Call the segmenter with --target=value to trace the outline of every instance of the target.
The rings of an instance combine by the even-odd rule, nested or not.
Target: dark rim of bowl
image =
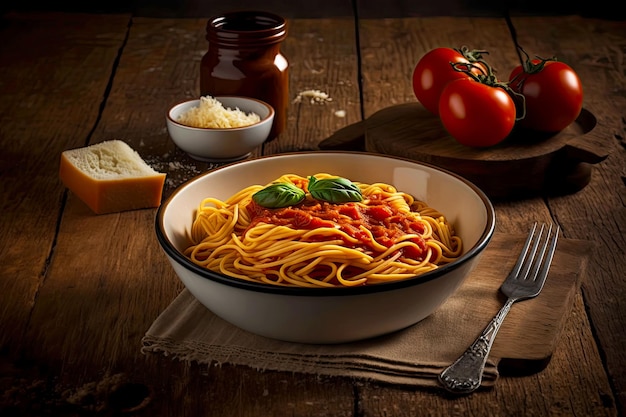
[[[228,164],[216,169],[193,178],[178,187],[157,210],[155,221],[157,240],[164,251],[180,265],[203,278],[226,285],[252,291],[277,294],[304,296],[344,296],[389,291],[418,285],[435,279],[449,272],[458,268],[464,263],[477,256],[489,243],[494,233],[495,227],[495,211],[491,202],[483,191],[470,181],[452,172],[433,165],[404,158],[369,152],[367,155],[410,162],[443,172],[460,180],[473,190],[481,199],[486,208],[487,214],[487,223],[485,229],[479,239],[478,243],[456,261],[429,272],[411,278],[383,283],[363,286],[322,288],[289,287],[241,280],[198,266],[176,249],[166,236],[163,227],[163,219],[164,213],[169,203],[184,186],[206,175],[226,167],[245,163],[253,160],[266,159],[279,156],[300,155],[309,153],[322,154],[363,154],[358,152],[344,151],[309,151],[305,152],[293,152],[264,156]]]
[[[259,103],[266,107],[269,111],[268,115],[257,122],[249,125],[229,128],[209,128],[197,127],[186,125],[177,121],[171,117],[171,112],[173,108],[187,103],[201,100],[199,99],[193,99],[182,101],[170,107],[166,116],[167,120],[174,124],[188,129],[206,131],[214,131],[216,132],[241,130],[256,126],[269,120],[274,115],[275,111],[273,107],[268,103],[262,100],[251,97],[229,95],[212,97],[218,100],[221,98],[233,98],[244,99],[254,101]]]

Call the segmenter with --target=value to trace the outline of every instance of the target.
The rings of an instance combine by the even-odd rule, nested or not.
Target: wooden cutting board
[[[555,349],[587,271],[588,258],[592,247],[591,242],[560,237],[548,277],[540,295],[536,298],[515,303],[504,321],[495,341],[490,356],[494,358],[500,358],[499,368],[504,372],[513,373],[538,371],[547,365]],[[487,324],[485,317],[492,317],[502,306],[506,299],[498,290],[507,273],[511,270],[527,236],[519,235],[505,235],[496,233],[481,258],[478,265],[455,296],[467,301],[464,308],[455,310],[459,320],[465,321],[467,326],[474,326],[478,317]]]
[[[604,160],[608,155],[606,143],[607,138],[599,137],[594,130],[597,123],[596,117],[588,109],[583,109],[578,119],[564,130],[555,134],[545,134],[516,128],[506,140],[495,146],[486,148],[472,148],[460,144],[446,132],[438,117],[431,114],[419,103],[413,102],[387,107],[377,112],[364,121],[342,129],[320,143],[320,149],[357,149],[411,159],[432,164],[447,169],[465,177],[476,184],[491,198],[523,197],[540,193],[565,194],[578,191],[589,183],[591,176],[591,166]]]

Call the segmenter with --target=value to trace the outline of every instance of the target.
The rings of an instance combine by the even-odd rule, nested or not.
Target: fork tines
[[[538,276],[541,277],[547,275],[549,269],[553,258],[558,238],[560,227],[557,225],[553,234],[553,225],[542,224],[540,230],[536,233],[537,223],[534,223],[525,243],[523,256],[521,256],[514,268],[515,274],[518,275],[518,279],[527,279],[536,280]],[[533,262],[523,262],[528,259],[535,261]],[[520,271],[523,265],[524,269]]]

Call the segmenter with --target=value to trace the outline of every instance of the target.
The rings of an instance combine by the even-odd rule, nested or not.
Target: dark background
[[[248,9],[260,9],[281,14],[287,18],[313,18],[351,16],[357,15],[362,18],[402,17],[421,16],[500,16],[507,12],[513,15],[523,14],[530,15],[561,15],[576,14],[587,17],[596,17],[622,21],[626,16],[619,6],[623,1],[599,0],[583,1],[579,0],[563,1],[541,0],[369,0],[181,0],[77,0],[32,0],[23,2],[19,1],[0,6],[4,13],[14,11],[48,11],[114,13],[130,13],[135,16],[148,17],[209,17],[228,11]],[[293,3],[300,3],[296,8]]]

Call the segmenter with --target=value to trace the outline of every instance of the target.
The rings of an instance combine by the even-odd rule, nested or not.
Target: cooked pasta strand
[[[383,183],[364,184],[355,182],[363,196],[363,201],[336,205],[316,201],[309,194],[301,206],[275,210],[255,206],[251,195],[265,187],[261,185],[246,187],[224,201],[214,198],[205,198],[199,206],[189,233],[190,246],[184,252],[195,264],[238,279],[282,286],[325,287],[368,285],[411,278],[437,268],[458,258],[463,252],[462,240],[442,213],[410,195],[399,191],[392,185]],[[294,174],[286,174],[272,182],[289,182],[307,191],[308,179]],[[316,179],[337,177],[327,173],[317,173]]]

